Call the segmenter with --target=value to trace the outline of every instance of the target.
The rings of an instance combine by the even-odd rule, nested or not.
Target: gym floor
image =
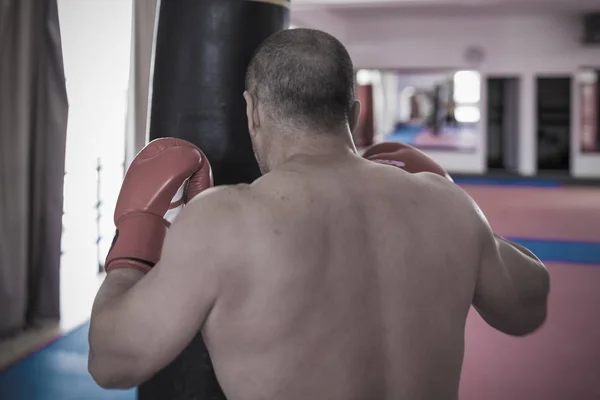
[[[502,178],[456,178],[457,182],[477,201],[497,233],[524,244],[545,261],[551,276],[551,290],[548,319],[543,329],[525,338],[513,338],[493,330],[473,311],[469,314],[466,325],[465,358],[460,393],[460,399],[513,400],[537,399],[550,400],[568,399],[589,400],[600,398],[600,322],[597,311],[600,296],[600,188],[567,186],[556,180],[546,180]],[[87,372],[87,323],[77,318],[71,318],[60,326],[46,326],[0,345],[0,354],[11,354],[12,361],[26,354],[31,354],[7,367],[0,374],[0,400],[132,399],[136,397],[135,390],[121,391],[107,391],[96,386]],[[87,302],[63,299],[66,308],[89,309]],[[81,295],[81,290],[72,293],[73,299]],[[88,287],[87,292],[96,290]]]

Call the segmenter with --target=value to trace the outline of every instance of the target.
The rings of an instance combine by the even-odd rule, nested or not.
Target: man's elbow
[[[147,379],[142,375],[141,372],[132,366],[128,366],[123,360],[111,359],[102,356],[98,357],[90,350],[88,361],[88,370],[94,381],[101,387],[107,389],[129,389],[137,386]]]
[[[531,285],[528,290],[521,293],[516,302],[510,319],[512,323],[509,323],[509,329],[505,333],[515,336],[525,336],[533,333],[543,326],[547,318],[548,308],[548,298],[550,290],[550,278],[547,271],[541,262],[538,262],[539,267],[536,271],[536,276],[535,285]]]
[[[544,298],[544,301],[534,305],[526,310],[521,311],[522,315],[517,318],[517,323],[510,327],[506,333],[513,336],[526,336],[534,333],[543,326],[547,318],[547,302]]]
[[[548,299],[550,288],[550,284],[549,275],[546,269],[542,266],[539,270],[540,276],[539,285],[533,290],[521,299],[518,313],[521,315],[517,318],[521,323],[522,327],[517,333],[518,337],[533,333],[543,326],[547,318],[548,306]]]
[[[479,313],[487,323],[496,329],[510,336],[526,336],[535,332],[543,326],[547,318],[547,297],[524,305],[520,305],[509,310],[505,310],[499,314],[491,312],[483,312],[478,308]]]

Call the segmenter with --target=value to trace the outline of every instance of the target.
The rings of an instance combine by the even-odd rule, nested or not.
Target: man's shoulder
[[[468,231],[478,231],[482,224],[482,222],[486,222],[485,217],[476,203],[467,192],[463,188],[451,181],[439,175],[431,173],[422,173],[420,179],[422,185],[421,198],[426,210],[434,215],[434,209],[437,213],[439,218],[444,218],[449,221],[454,221],[455,229],[465,228]]]
[[[245,198],[249,197],[250,184],[239,184],[237,185],[225,185],[213,187],[202,192],[190,201],[187,205],[187,207],[201,208],[201,204],[205,208],[209,205],[216,207],[223,207],[234,206],[238,204],[242,205]]]
[[[202,242],[211,243],[211,249],[217,253],[219,248],[230,250],[228,238],[234,237],[238,238],[251,237],[251,227],[250,220],[252,213],[247,199],[251,198],[248,194],[248,185],[234,185],[228,186],[224,185],[205,190],[190,201],[184,208],[174,223],[178,228],[182,235],[195,238],[195,242]],[[235,245],[239,249],[246,240],[242,240]]]
[[[202,220],[225,226],[237,224],[240,230],[244,224],[250,222],[255,223],[257,213],[269,208],[266,204],[269,200],[262,189],[249,184],[240,184],[236,185],[225,185],[212,188],[205,191],[190,201],[186,207],[189,215]]]
[[[422,189],[424,196],[431,197],[431,194],[436,194],[437,199],[442,200],[447,197],[450,198],[460,199],[464,201],[465,191],[452,181],[452,180],[432,172],[420,172],[418,173],[408,174],[407,178],[416,183],[416,186]]]

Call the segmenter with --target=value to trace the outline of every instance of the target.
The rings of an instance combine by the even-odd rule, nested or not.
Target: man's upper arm
[[[515,288],[507,269],[505,267],[498,251],[493,233],[487,224],[482,224],[480,237],[481,251],[478,268],[478,274],[474,297],[473,301],[473,305],[486,321],[498,329],[502,330],[496,321],[502,318],[503,315],[509,315],[517,298]]]
[[[532,332],[542,324],[546,316],[546,303],[548,288],[548,275],[542,263],[529,251],[501,238],[494,234],[484,217],[481,226],[481,254],[477,282],[473,301],[473,305],[488,324],[505,333],[513,335],[524,335]]]
[[[453,184],[452,188],[439,195],[445,198],[454,208],[453,216],[460,218],[464,228],[472,232],[465,232],[473,257],[468,257],[477,263],[469,267],[475,269],[476,280],[472,304],[487,322],[494,326],[497,315],[509,314],[508,310],[516,300],[515,293],[511,278],[504,265],[496,246],[493,232],[483,212],[467,192]],[[440,177],[431,174],[426,177],[440,183],[444,182],[444,187],[449,188],[448,183]]]
[[[184,209],[169,229],[164,242],[160,261],[146,276],[127,293],[126,305],[137,324],[132,330],[131,334],[140,337],[140,345],[145,346],[144,374],[149,377],[168,364],[181,353],[201,328],[218,296],[217,292],[220,268],[227,262],[227,253],[222,246],[226,242],[225,231],[230,224],[226,221],[232,217],[232,213],[224,211],[218,195],[211,194],[194,201]]]

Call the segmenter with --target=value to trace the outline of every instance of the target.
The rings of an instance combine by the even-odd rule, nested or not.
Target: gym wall
[[[434,69],[476,69],[482,73],[482,83],[489,77],[513,76],[520,79],[520,112],[517,168],[522,175],[536,175],[537,162],[536,91],[535,83],[537,76],[570,75],[574,78],[580,67],[600,65],[600,48],[582,45],[582,23],[579,15],[542,15],[524,14],[500,15],[496,12],[473,15],[449,11],[443,19],[437,12],[434,16],[404,12],[384,11],[367,13],[349,10],[333,10],[327,13],[311,10],[298,10],[292,13],[292,22],[298,25],[323,29],[339,37],[349,49],[357,68]],[[571,175],[577,177],[600,177],[600,154],[582,154],[580,150],[579,130],[580,110],[577,82],[573,79],[572,101],[571,158]],[[475,154],[433,152],[429,154],[447,169],[458,172],[479,173],[486,171],[486,124],[482,124],[480,140]],[[470,47],[482,50],[483,58],[478,62],[471,62],[466,53]],[[486,119],[486,100],[485,85],[482,85],[482,122]]]

